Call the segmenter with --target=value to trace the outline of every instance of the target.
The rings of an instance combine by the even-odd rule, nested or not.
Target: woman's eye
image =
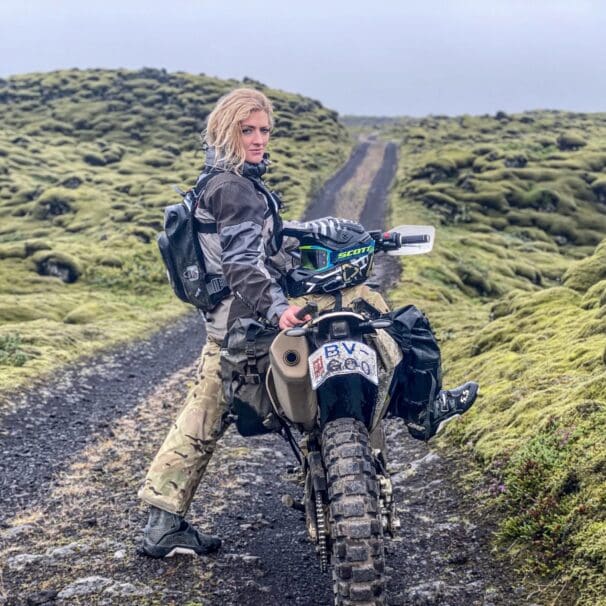
[[[271,129],[264,127],[266,128],[261,128],[262,135],[263,134],[269,134]]]
[[[252,128],[246,127],[242,129],[242,134],[247,135],[251,134],[254,131],[251,129]]]

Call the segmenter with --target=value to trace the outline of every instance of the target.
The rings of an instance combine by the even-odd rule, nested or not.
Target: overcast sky
[[[156,67],[237,79],[247,76],[274,87],[311,96],[343,114],[379,115],[474,114],[544,108],[606,112],[606,0],[376,0],[265,0],[261,3],[242,0],[2,0],[0,4],[0,77],[27,72],[76,67],[129,68]]]

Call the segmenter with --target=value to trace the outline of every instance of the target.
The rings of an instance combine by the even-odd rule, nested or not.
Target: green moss
[[[21,349],[21,339],[19,334],[9,334],[4,336],[0,335],[0,366],[10,366],[19,367],[24,365],[27,360],[27,356]]]
[[[11,243],[9,244],[0,244],[0,259],[17,258],[26,258],[26,248],[24,243]]]
[[[506,195],[504,191],[495,189],[496,190],[486,190],[481,193],[469,194],[464,194],[460,197],[467,202],[471,202],[487,209],[493,209],[501,212],[505,212],[509,209],[509,204],[506,198]]]
[[[42,319],[48,316],[48,311],[43,305],[25,304],[14,299],[0,301],[0,323],[13,323],[28,322],[34,320]]]
[[[596,249],[594,254],[572,265],[566,272],[563,278],[566,285],[571,288],[581,291],[586,291],[594,285],[606,278],[606,241],[603,241]]]
[[[578,133],[571,132],[567,132],[560,135],[557,139],[556,144],[560,150],[576,150],[584,147],[587,143],[582,135]]]
[[[513,267],[514,272],[518,275],[523,277],[535,284],[539,285],[542,283],[542,279],[541,272],[534,268],[528,265],[521,263],[515,263]]]
[[[158,168],[159,167],[170,167],[174,161],[174,157],[172,153],[167,153],[161,150],[148,150],[142,154],[141,159],[142,162],[150,166]]]
[[[481,296],[487,296],[499,294],[499,289],[496,284],[489,280],[486,276],[486,272],[481,269],[483,268],[476,267],[468,263],[459,263],[455,269],[462,282],[476,291]]]
[[[120,308],[115,305],[107,304],[97,301],[93,301],[79,305],[70,311],[62,320],[67,324],[88,324],[97,322],[101,319],[108,318],[119,314]]]

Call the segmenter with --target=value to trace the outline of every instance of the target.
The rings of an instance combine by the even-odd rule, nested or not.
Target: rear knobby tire
[[[328,423],[323,430],[322,441],[322,452],[327,474],[329,506],[329,518],[332,552],[331,558],[335,601],[336,606],[382,606],[385,602],[384,556],[382,526],[379,505],[379,486],[373,461],[367,430],[363,423],[351,418],[342,418]]]

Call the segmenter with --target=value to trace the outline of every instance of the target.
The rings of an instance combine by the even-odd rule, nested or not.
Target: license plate
[[[310,355],[308,359],[312,385],[314,391],[330,377],[355,373],[361,375],[376,385],[378,384],[377,361],[376,352],[366,344],[356,341],[336,341],[324,345]]]

